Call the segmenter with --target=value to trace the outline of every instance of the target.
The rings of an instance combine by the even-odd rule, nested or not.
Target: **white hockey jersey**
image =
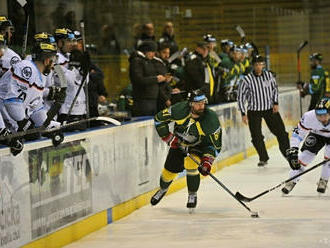
[[[11,102],[17,106],[20,106],[19,111],[21,113],[15,113],[15,115],[24,115],[24,118],[30,117],[33,112],[40,110],[43,106],[43,102],[42,98],[45,85],[40,72],[34,63],[34,62],[27,60],[23,60],[14,65],[10,70],[6,72],[0,80],[0,84],[4,90],[2,92],[2,98],[6,104]]]
[[[77,94],[79,88],[82,83],[83,76],[82,76],[77,68],[73,67],[72,69],[68,69],[65,74],[66,80],[67,78],[67,85],[65,102],[63,104],[60,110],[60,114],[68,114],[71,104],[72,104],[76,94]],[[70,115],[82,115],[86,114],[86,97],[84,89],[82,88],[78,96],[71,112]],[[87,83],[88,81],[88,76],[86,81]]]
[[[7,71],[15,64],[22,60],[21,59],[19,55],[11,49],[7,47],[5,50],[4,55],[1,57],[0,62],[0,77]]]
[[[314,133],[318,135],[330,138],[330,123],[328,123],[325,127],[317,118],[315,113],[315,109],[310,111],[306,112],[302,117],[298,125],[294,130],[292,136],[290,140],[290,147],[299,147],[300,142],[304,140],[305,136],[310,132]]]

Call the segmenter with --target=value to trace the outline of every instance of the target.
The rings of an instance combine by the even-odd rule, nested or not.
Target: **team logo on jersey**
[[[305,146],[309,147],[313,147],[316,143],[317,141],[316,137],[312,136],[308,136],[305,141]]]
[[[11,66],[19,62],[21,60],[16,56],[15,56],[11,58],[10,63]]]
[[[25,66],[22,70],[22,76],[26,79],[30,79],[30,78],[32,75],[32,71],[31,67],[26,66],[26,68]]]

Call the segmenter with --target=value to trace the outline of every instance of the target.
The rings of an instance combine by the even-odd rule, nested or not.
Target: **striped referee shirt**
[[[272,109],[274,104],[278,104],[278,87],[275,79],[271,72],[264,70],[260,76],[257,76],[253,71],[244,77],[239,86],[238,93],[238,106],[243,116],[246,114],[246,110],[245,103],[247,100],[247,110],[254,111],[263,111]]]

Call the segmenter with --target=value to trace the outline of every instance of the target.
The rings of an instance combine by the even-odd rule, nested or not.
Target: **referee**
[[[258,166],[265,166],[269,158],[265,145],[261,127],[262,119],[263,117],[271,132],[276,136],[278,141],[280,150],[283,156],[286,157],[286,150],[290,147],[289,142],[288,134],[285,129],[283,121],[278,111],[279,110],[278,101],[278,87],[275,79],[272,73],[264,69],[265,60],[262,56],[258,55],[253,58],[253,71],[244,77],[239,86],[238,95],[238,106],[242,115],[242,120],[244,124],[248,124],[251,135],[253,145],[257,151],[259,158]],[[245,105],[247,100],[247,112]]]

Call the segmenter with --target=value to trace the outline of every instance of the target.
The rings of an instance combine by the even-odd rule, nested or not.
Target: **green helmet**
[[[321,54],[319,53],[312,53],[314,54],[310,55],[310,60],[316,59],[314,60],[322,61],[323,58]]]

